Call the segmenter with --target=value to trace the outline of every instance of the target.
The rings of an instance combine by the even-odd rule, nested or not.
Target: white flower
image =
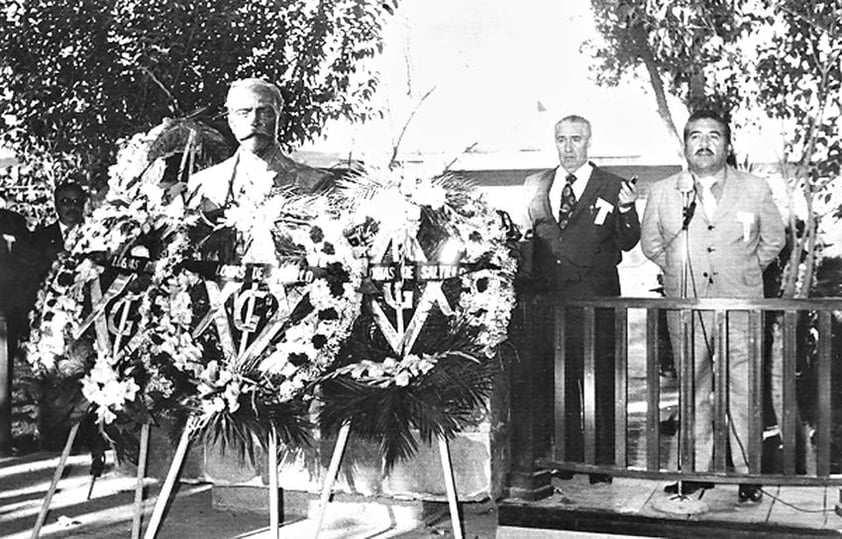
[[[311,285],[309,289],[309,301],[316,311],[324,310],[335,307],[336,302],[331,294],[329,285],[326,279],[316,279]]]
[[[412,197],[412,199],[417,205],[428,206],[435,210],[441,209],[446,204],[446,191],[441,185],[434,185],[431,181],[427,180],[418,183]]]
[[[411,379],[409,371],[400,371],[395,378],[395,384],[401,387],[405,387],[409,385]]]
[[[82,391],[83,396],[96,407],[98,421],[108,424],[117,418],[115,412],[124,409],[126,402],[134,400],[140,388],[131,376],[123,380],[114,369],[112,365],[113,359],[110,355],[100,352],[93,368],[81,381]]]

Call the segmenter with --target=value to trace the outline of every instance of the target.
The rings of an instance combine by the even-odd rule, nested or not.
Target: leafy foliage
[[[104,182],[104,169],[113,162],[118,140],[158,124],[165,118],[199,115],[221,127],[218,116],[230,81],[245,76],[261,76],[278,83],[287,101],[280,140],[289,147],[317,135],[327,120],[341,117],[362,121],[375,113],[366,105],[377,84],[377,77],[365,63],[381,51],[381,28],[396,6],[396,1],[350,0],[322,0],[314,3],[301,0],[87,0],[79,3],[60,0],[3,0],[0,18],[0,75],[3,139],[26,162],[50,156],[63,162],[53,175],[63,177],[71,170],[82,171],[87,183]],[[58,179],[36,173],[32,184],[53,183]]]
[[[594,51],[601,64],[596,75],[601,82],[616,84],[623,73],[643,62],[654,61],[663,77],[669,91],[693,108],[708,101],[708,93],[715,81],[717,67],[738,60],[732,45],[746,29],[750,21],[739,12],[739,3],[722,1],[704,2],[699,1],[649,0],[594,0],[592,4],[598,29],[606,41]],[[718,95],[719,99],[734,101],[735,95]],[[727,88],[728,92],[736,92],[735,88]]]
[[[793,247],[789,260],[782,291],[783,297],[805,297],[809,295],[822,242],[818,235],[820,206],[837,205],[836,218],[840,215],[839,200],[833,201],[832,182],[839,177],[842,153],[842,135],[839,130],[842,117],[842,19],[842,7],[836,2],[814,0],[798,3],[787,0],[782,2],[767,2],[774,31],[770,39],[757,46],[756,79],[758,87],[757,103],[765,113],[780,120],[786,131],[785,152],[782,158],[782,171],[791,188],[802,193],[808,212],[801,227],[794,216],[790,217],[791,240]]]
[[[599,83],[616,84],[622,75],[641,67],[646,68],[663,120],[679,142],[681,142],[665,98],[668,92],[681,100],[690,111],[702,105],[734,112],[745,123],[765,116],[781,120],[785,148],[781,170],[792,191],[802,193],[808,210],[801,227],[793,214],[790,226],[793,246],[781,294],[787,297],[808,295],[815,262],[813,253],[820,244],[817,237],[818,221],[816,204],[831,202],[829,183],[839,176],[842,153],[842,139],[839,132],[842,43],[842,5],[824,0],[797,2],[790,0],[751,0],[703,2],[694,0],[592,0],[597,26],[605,41],[599,46],[593,46]],[[807,257],[799,271],[805,252]]]
[[[738,39],[748,31],[753,21],[743,9],[750,10],[746,2],[681,0],[591,0],[598,31],[604,40],[600,43],[587,44],[597,61],[593,71],[599,84],[616,86],[625,74],[636,74],[638,67],[643,67],[648,75],[662,119],[677,142],[680,156],[681,139],[672,119],[666,99],[667,93],[677,97],[691,110],[707,107],[729,110],[741,100],[741,86],[731,83],[729,78],[742,69],[743,60]]]
[[[404,386],[393,386],[374,388],[369,384],[347,377],[331,378],[322,384],[324,404],[318,421],[326,433],[335,435],[343,424],[348,423],[354,437],[378,444],[379,452],[383,455],[386,471],[391,470],[397,462],[411,458],[418,450],[418,443],[412,430],[417,429],[422,440],[429,445],[439,436],[451,439],[466,427],[476,422],[475,411],[483,406],[491,392],[493,377],[499,367],[496,363],[473,360],[461,353],[444,352],[434,368],[415,383]]]

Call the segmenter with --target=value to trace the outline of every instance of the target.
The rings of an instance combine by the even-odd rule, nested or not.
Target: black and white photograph
[[[354,539],[780,538],[842,535],[842,2],[826,0],[0,0],[0,538]]]

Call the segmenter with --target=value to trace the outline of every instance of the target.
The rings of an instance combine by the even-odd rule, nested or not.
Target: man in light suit
[[[728,123],[715,112],[703,110],[691,114],[684,130],[684,151],[689,169],[667,178],[653,185],[648,197],[642,224],[641,246],[644,254],[663,269],[665,294],[669,297],[763,298],[763,271],[778,255],[785,243],[783,222],[766,181],[728,166],[726,161],[731,150],[731,133]],[[728,332],[729,413],[732,425],[729,429],[731,454],[736,472],[748,472],[745,450],[749,431],[747,313],[729,313]],[[694,315],[695,465],[697,472],[709,469],[713,452],[711,392],[714,386],[712,360],[712,313]],[[759,501],[763,495],[758,485],[740,485],[739,501]],[[668,321],[674,350],[678,350],[679,319],[671,312]],[[683,482],[684,493],[713,486],[707,483]],[[687,278],[682,278],[687,250]],[[687,242],[681,233],[686,222]]]
[[[622,258],[621,252],[630,250],[637,244],[640,234],[638,215],[635,208],[636,190],[634,185],[596,166],[587,159],[592,136],[590,122],[581,116],[570,115],[555,124],[554,133],[560,166],[534,174],[525,180],[528,225],[534,237],[533,262],[535,276],[548,301],[552,296],[588,298],[620,295],[620,287],[617,266]],[[596,319],[597,331],[595,387],[596,399],[596,464],[614,464],[614,378],[613,311],[598,310]],[[566,444],[566,461],[583,459],[582,421],[583,347],[582,312],[568,309],[565,376],[565,440],[556,440],[555,444]],[[611,477],[591,473],[591,482],[609,482]],[[552,383],[552,365],[548,365],[548,380]],[[552,305],[540,306],[551,314]],[[548,326],[546,334],[553,336],[553,330]]]

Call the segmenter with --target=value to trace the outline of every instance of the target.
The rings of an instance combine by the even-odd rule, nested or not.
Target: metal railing
[[[0,455],[8,454],[12,448],[12,389],[11,385],[12,371],[11,355],[8,346],[9,341],[6,321],[0,314]]]
[[[553,434],[549,455],[536,452],[537,467],[620,476],[671,480],[688,479],[727,483],[795,484],[801,485],[842,484],[842,474],[831,474],[832,467],[838,469],[831,453],[831,434],[833,425],[842,423],[842,417],[833,417],[831,380],[842,364],[832,365],[833,359],[842,353],[832,347],[832,311],[842,311],[842,299],[780,300],[776,299],[664,299],[603,298],[582,300],[562,299],[555,303],[553,361],[554,367]],[[693,325],[702,312],[713,323],[710,331],[714,357],[726,359],[713,361],[713,380],[727,380],[728,342],[737,337],[728,334],[728,320],[737,317],[747,318],[746,342],[748,353],[748,373],[749,433],[742,447],[748,466],[748,474],[736,473],[728,467],[728,393],[723,384],[714,383],[712,411],[713,425],[713,462],[710,470],[696,471],[694,429]],[[614,447],[613,464],[597,464],[597,429],[595,380],[598,376],[596,348],[601,335],[597,332],[596,313],[613,309],[614,373]],[[814,319],[815,357],[810,367],[815,370],[815,410],[810,443],[815,455],[815,465],[806,471],[797,465],[797,437],[802,426],[798,420],[796,386],[798,317],[809,315]],[[678,384],[678,453],[670,467],[663,466],[660,425],[661,388],[659,364],[661,311],[667,311],[674,333],[678,328],[677,349],[674,353]],[[645,366],[644,463],[629,466],[629,310],[645,313],[644,327],[631,336],[637,340],[642,332]],[[583,458],[575,461],[566,454],[564,440],[573,427],[565,413],[565,363],[576,360],[565,343],[571,336],[570,325],[581,328],[583,375],[581,383]],[[778,424],[782,448],[779,470],[762,471],[764,425],[763,420],[764,399],[769,397],[769,389],[764,386],[764,362],[778,360],[776,379],[781,380]],[[577,319],[571,323],[570,313],[576,313]]]

